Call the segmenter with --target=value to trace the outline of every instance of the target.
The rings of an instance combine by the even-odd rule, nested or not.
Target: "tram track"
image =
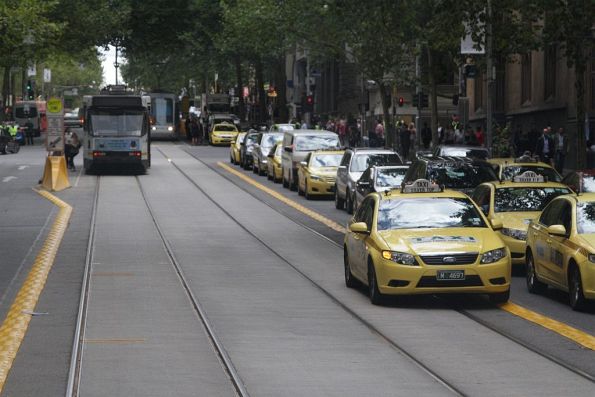
[[[403,356],[413,364],[454,395],[459,396],[466,396],[467,394],[452,384],[407,350],[401,346],[393,339],[384,333],[378,328],[344,303],[334,295],[296,266],[282,254],[275,249],[250,230],[236,217],[228,211],[197,183],[159,148],[155,149],[160,152],[169,162],[178,171],[200,192],[232,221],[236,224],[256,241],[307,281],[331,300],[390,346],[397,352]],[[330,242],[337,245],[333,240],[298,222],[292,219],[287,215],[283,214],[284,216]],[[212,168],[201,160],[194,157],[200,162],[212,170]]]
[[[449,308],[478,324],[553,363],[585,379],[595,383],[595,375],[587,372],[570,363],[555,356],[532,344],[527,342],[484,320],[457,304],[452,302],[444,297],[436,296],[443,302],[447,304]],[[195,186],[230,218],[260,242],[272,252],[304,277],[344,309],[357,318],[369,328],[400,350],[403,349],[383,334],[371,324],[357,314],[296,267],[280,254],[264,242],[245,227],[201,188],[172,160],[168,159],[167,155],[159,148],[156,149]],[[189,151],[184,149],[182,150],[209,169],[224,178],[238,188],[294,223],[298,225],[342,250],[342,244],[325,235],[304,223],[258,196],[235,178],[199,158]],[[417,361],[413,356],[403,350],[408,357]],[[431,371],[425,364],[419,362],[426,368]]]
[[[185,275],[172,249],[157,220],[140,181],[139,177],[135,175],[135,180],[155,228],[171,264],[191,304],[194,311],[198,317],[211,344],[238,397],[249,397],[249,394],[225,349],[216,334],[212,325],[208,319],[202,306],[192,291]],[[66,397],[79,397],[81,371],[83,356],[88,304],[91,281],[91,274],[95,244],[96,219],[101,177],[97,175],[86,256],[80,300],[68,378],[67,382]]]

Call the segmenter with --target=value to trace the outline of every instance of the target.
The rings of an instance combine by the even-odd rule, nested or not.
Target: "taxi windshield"
[[[311,168],[331,167],[338,167],[340,163],[342,157],[342,153],[338,154],[320,154],[313,157],[310,163]]]
[[[374,154],[357,154],[352,162],[350,172],[363,172],[370,167],[375,166],[398,165],[402,164],[401,160],[396,153],[378,153]]]
[[[296,142],[296,151],[310,151],[322,149],[326,149],[337,148],[339,144],[338,136],[328,135],[310,135],[306,136],[301,136],[297,137]]]
[[[559,174],[552,168],[548,167],[528,165],[509,165],[503,167],[502,172],[502,178],[505,180],[512,180],[514,176],[520,175],[527,171],[532,171],[539,175],[541,175],[546,178],[550,182],[560,182],[561,178]]]
[[[494,202],[494,212],[514,212],[537,211],[542,211],[545,206],[554,198],[560,195],[569,194],[570,190],[566,188],[551,188],[529,187],[510,187],[506,188],[497,188],[495,193]]]
[[[393,200],[382,201],[379,206],[377,226],[378,230],[412,229],[417,228],[443,228],[466,227],[487,227],[478,211],[468,198],[453,198],[449,197],[433,198],[429,197],[427,198],[408,198]]]
[[[428,169],[428,179],[433,180],[437,183],[443,185],[448,188],[460,189],[473,188],[484,182],[497,180],[497,177],[492,168],[486,164],[473,165],[469,164],[440,164]]]
[[[233,126],[219,125],[215,127],[216,131],[221,131],[226,132],[235,131],[233,132],[237,131],[235,127]]]
[[[577,205],[576,221],[577,231],[580,234],[591,234],[595,233],[595,202],[578,202]]]
[[[378,187],[396,187],[400,186],[402,182],[407,171],[407,168],[397,168],[393,169],[381,169],[377,171],[375,185]]]

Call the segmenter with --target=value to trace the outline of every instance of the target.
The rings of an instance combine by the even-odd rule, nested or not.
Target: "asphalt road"
[[[41,315],[33,317],[1,396],[65,395],[90,232],[94,231],[79,390],[82,396],[125,395],[236,395],[230,374],[196,310],[198,304],[246,390],[251,396],[440,395],[593,395],[594,383],[554,361],[570,364],[591,377],[595,376],[594,353],[551,331],[492,306],[484,298],[459,298],[413,297],[381,307],[371,306],[363,291],[349,290],[343,284],[341,234],[223,169],[217,162],[228,162],[228,148],[194,147],[162,141],[153,145],[153,164],[147,175],[107,175],[98,177],[71,172],[72,188],[56,194],[74,207],[71,223],[36,309]],[[56,208],[32,190],[42,173],[43,152],[34,146],[14,155],[0,156],[0,233],[0,312],[4,318],[56,213]],[[522,276],[514,279],[511,299],[518,304],[594,335],[595,319],[593,312],[575,313],[566,305],[564,294],[531,295],[526,292]],[[332,200],[307,200],[248,171],[243,174],[333,221],[345,226],[349,215],[334,208]],[[90,221],[97,192],[96,223]]]

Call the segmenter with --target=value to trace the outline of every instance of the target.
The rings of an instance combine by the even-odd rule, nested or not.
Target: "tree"
[[[591,0],[544,0],[542,10],[545,19],[544,36],[544,46],[555,44],[560,45],[569,68],[574,68],[575,81],[574,83],[576,99],[577,153],[577,169],[586,168],[586,142],[584,121],[585,117],[585,78],[586,68],[595,48],[595,2]]]

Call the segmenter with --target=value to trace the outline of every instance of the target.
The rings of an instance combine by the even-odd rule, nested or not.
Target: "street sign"
[[[44,68],[43,73],[43,82],[46,83],[51,83],[51,69]]]
[[[34,63],[33,65],[29,65],[27,69],[27,76],[30,77],[36,76],[36,66]]]
[[[46,143],[46,150],[50,152],[58,151],[63,153],[64,149],[64,110],[62,100],[59,98],[52,97],[47,101],[46,108],[47,130],[45,145]]]

